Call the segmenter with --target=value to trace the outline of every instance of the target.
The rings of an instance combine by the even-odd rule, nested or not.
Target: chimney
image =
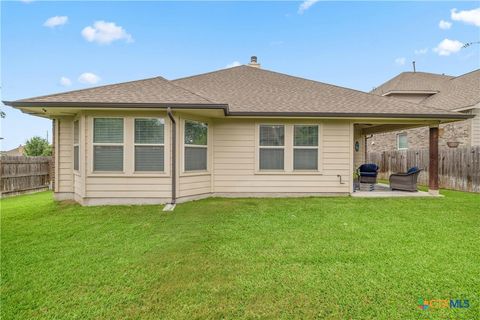
[[[257,68],[261,68],[261,66],[258,62],[257,64],[257,56],[251,56],[251,60],[249,64],[247,65],[249,66]]]

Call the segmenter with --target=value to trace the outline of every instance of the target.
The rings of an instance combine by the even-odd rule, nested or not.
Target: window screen
[[[151,119],[135,119],[135,171],[164,171],[164,119],[149,118]]]
[[[74,162],[73,164],[74,170],[79,170],[79,125],[79,121],[77,120],[75,121],[74,122],[74,139],[73,146],[74,144],[73,150],[74,158]]]
[[[96,145],[94,148],[94,171],[123,171],[123,146],[100,146]]]
[[[318,170],[318,125],[294,125],[294,146],[293,153],[294,160],[293,162],[294,170]]]
[[[94,171],[123,171],[123,145],[124,123],[123,118],[95,118],[94,121],[93,137],[94,157]]]
[[[402,133],[397,135],[397,147],[399,150],[402,149],[408,149],[408,137],[406,133]]]
[[[260,147],[259,154],[259,170],[284,170],[284,154],[285,132],[285,127],[282,125],[260,125],[259,130],[259,143]]]
[[[192,121],[185,121],[184,136],[184,142],[185,146],[184,151],[184,171],[194,171],[207,170],[208,166],[207,164],[208,154],[208,150],[207,146],[208,140],[208,124],[200,122]]]

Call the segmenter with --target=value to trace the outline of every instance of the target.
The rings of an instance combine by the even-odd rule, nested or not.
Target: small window
[[[294,170],[318,170],[318,125],[294,125],[294,146],[293,150],[294,162]]]
[[[115,172],[119,171],[123,171],[124,131],[124,122],[123,118],[95,118],[94,121],[93,135],[94,161],[94,171],[111,171]]]
[[[164,119],[135,119],[135,171],[164,171]]]
[[[185,120],[184,137],[184,171],[203,171],[207,170],[208,165],[207,164],[208,154],[207,150],[208,140],[208,124],[200,122]]]
[[[285,127],[282,125],[260,125],[259,130],[259,170],[284,170],[284,157],[285,135]]]
[[[74,136],[73,147],[74,159],[73,164],[74,170],[78,171],[79,169],[79,156],[80,158],[79,151],[79,121],[77,120],[75,121],[74,122],[74,130],[73,138]]]
[[[400,150],[404,150],[408,149],[408,137],[407,133],[399,133],[401,134],[397,134],[397,149]]]

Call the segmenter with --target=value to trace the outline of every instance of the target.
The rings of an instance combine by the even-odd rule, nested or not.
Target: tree
[[[24,151],[26,156],[51,156],[52,154],[52,149],[47,140],[43,138],[36,136],[34,136],[26,142]]]

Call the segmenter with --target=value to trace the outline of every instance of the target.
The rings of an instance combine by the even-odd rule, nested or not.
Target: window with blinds
[[[93,144],[94,152],[93,157],[94,171],[112,171],[114,172],[123,171],[124,147],[124,118],[94,118],[93,129]]]
[[[318,170],[318,152],[319,154],[318,145],[318,125],[294,125],[294,131],[293,162],[294,170]]]
[[[208,167],[208,128],[208,124],[200,122],[187,120],[184,127],[184,171],[205,171]]]
[[[74,161],[73,166],[74,170],[79,170],[79,157],[80,159],[79,150],[79,122],[77,119],[74,123],[73,138],[74,136],[73,147]]]
[[[407,133],[401,133],[397,134],[397,149],[400,150],[407,150],[408,148],[408,137]]]
[[[150,118],[145,119],[135,119],[135,136],[134,140],[135,148],[135,171],[164,171],[164,119]]]
[[[285,125],[260,125],[259,130],[259,170],[284,170],[285,134]]]

